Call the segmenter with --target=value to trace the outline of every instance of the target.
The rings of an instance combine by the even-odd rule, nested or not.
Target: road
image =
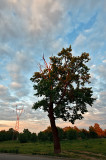
[[[43,156],[36,156],[38,155],[32,156],[33,155],[29,156],[24,155],[12,154],[0,154],[0,160],[74,160],[76,159],[64,158],[55,157]]]

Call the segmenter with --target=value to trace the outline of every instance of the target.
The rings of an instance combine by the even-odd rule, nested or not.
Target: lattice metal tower
[[[21,115],[24,110],[24,106],[21,107],[23,108],[17,108],[17,104],[16,107],[16,114],[17,118],[15,127],[15,131],[18,131],[19,133],[19,120]]]

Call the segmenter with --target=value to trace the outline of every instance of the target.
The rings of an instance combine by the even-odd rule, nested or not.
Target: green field
[[[62,152],[62,153],[57,156],[66,157],[75,158],[79,159],[83,159],[87,160],[92,159],[94,160],[101,159],[105,160],[106,158],[106,139],[91,139],[87,140],[79,140],[63,141],[61,142]],[[53,143],[51,142],[45,142],[27,143],[20,143],[17,141],[8,141],[4,142],[0,142],[0,152],[3,153],[11,153],[24,154],[41,155],[45,155],[56,156],[58,155],[54,155],[53,150]]]

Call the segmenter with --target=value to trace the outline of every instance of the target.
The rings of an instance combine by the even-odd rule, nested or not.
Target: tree
[[[47,129],[43,131],[47,136],[47,140],[49,141],[53,141],[52,129],[49,125],[49,127],[47,127]],[[64,137],[64,132],[62,128],[58,127],[57,126],[58,132],[58,134],[61,141]]]
[[[20,143],[27,143],[28,142],[28,138],[26,134],[24,133],[20,133],[19,135],[19,139]]]
[[[32,142],[36,142],[37,141],[37,137],[36,133],[32,133],[31,136],[31,140]]]
[[[65,138],[65,134],[62,128],[58,127],[57,126],[58,132],[58,133],[60,140],[63,140]]]
[[[104,132],[103,131],[100,127],[98,123],[95,123],[94,126],[95,131],[99,137],[103,137],[104,136]]]
[[[0,141],[4,141],[8,140],[7,137],[7,132],[5,130],[1,130],[3,131],[0,131]]]
[[[70,130],[66,131],[66,135],[67,139],[72,140],[73,139],[77,139],[77,131],[75,129],[71,128]]]
[[[28,129],[24,129],[22,134],[21,132],[19,135],[19,141],[22,143],[28,143],[26,142],[31,141],[31,136],[32,136],[30,131]]]
[[[96,132],[94,127],[92,126],[90,126],[89,129],[89,133],[91,138],[97,138],[98,136]]]
[[[106,129],[104,129],[104,137],[106,137]]]
[[[24,129],[23,132],[26,136],[27,137],[27,141],[30,141],[31,139],[31,133],[28,129]]]
[[[82,53],[81,56],[72,56],[71,50],[71,44],[70,47],[66,49],[63,48],[61,52],[59,52],[57,57],[55,56],[50,57],[50,67],[46,62],[44,56],[43,57],[44,63],[45,61],[46,66],[44,69],[39,72],[35,72],[33,76],[30,80],[35,83],[34,84],[34,90],[36,90],[35,96],[40,96],[42,99],[35,103],[34,102],[33,109],[43,108],[41,109],[48,113],[48,117],[49,117],[53,135],[54,145],[54,152],[56,153],[60,153],[61,151],[60,143],[58,135],[58,132],[55,121],[57,118],[61,118],[65,121],[69,120],[69,122],[74,123],[76,119],[82,120],[81,119],[83,118],[83,114],[88,111],[87,110],[87,105],[93,106],[92,105],[95,99],[91,97],[93,93],[92,88],[88,87],[85,87],[86,83],[90,84],[89,77],[90,79],[89,68],[84,64],[90,60],[89,55],[88,53]]]
[[[43,131],[43,132],[45,136],[45,140],[52,141],[53,141],[53,139],[52,130],[50,126],[48,127],[47,128],[47,129]]]
[[[45,132],[39,132],[38,135],[38,140],[41,141],[47,141],[48,139],[47,133],[46,135]]]
[[[79,137],[83,139],[86,139],[90,137],[90,136],[89,132],[85,129],[81,129],[79,133]]]

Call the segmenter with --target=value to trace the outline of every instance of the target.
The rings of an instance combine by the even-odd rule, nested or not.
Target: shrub
[[[31,136],[31,140],[32,142],[36,142],[37,141],[37,137],[36,133],[32,133]]]
[[[77,137],[77,131],[75,129],[71,128],[70,130],[66,131],[66,133],[67,139],[72,140],[72,139],[76,139]]]
[[[89,129],[89,133],[91,138],[97,138],[98,136],[94,128],[95,127],[90,126]]]
[[[24,133],[20,133],[19,138],[20,143],[27,143],[28,141],[27,135]]]
[[[78,134],[80,138],[85,139],[89,138],[90,136],[89,132],[85,129],[83,129],[78,133],[80,134]]]

